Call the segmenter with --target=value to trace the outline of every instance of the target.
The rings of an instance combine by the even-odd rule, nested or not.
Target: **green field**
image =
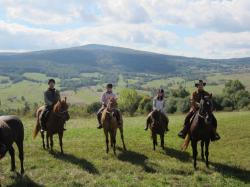
[[[63,139],[65,155],[61,156],[58,152],[59,148],[57,136],[55,138],[54,154],[42,149],[40,137],[33,141],[31,137],[32,129],[35,123],[34,119],[26,118],[22,119],[25,125],[25,168],[26,172],[22,179],[18,174],[9,171],[10,167],[10,159],[8,154],[0,163],[0,186],[98,186],[191,186],[204,186],[208,187],[221,186],[250,186],[250,161],[249,157],[250,151],[249,147],[250,135],[250,112],[236,112],[232,113],[215,113],[218,120],[219,130],[222,139],[210,145],[210,168],[206,168],[204,163],[200,160],[198,162],[198,168],[196,172],[192,167],[191,148],[189,147],[187,152],[183,152],[179,149],[183,141],[176,136],[181,127],[184,117],[183,115],[170,115],[170,132],[166,135],[165,140],[166,149],[162,150],[159,146],[154,152],[153,150],[149,132],[144,131],[145,116],[137,117],[126,117],[124,125],[125,127],[125,140],[129,151],[123,152],[120,148],[122,144],[118,136],[118,149],[117,156],[114,156],[112,152],[105,154],[105,144],[103,132],[96,129],[96,121],[94,118],[84,119],[71,119],[67,124],[67,130]],[[16,157],[17,169],[20,170],[18,158]]]

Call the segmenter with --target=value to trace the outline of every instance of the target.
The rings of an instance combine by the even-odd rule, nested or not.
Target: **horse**
[[[193,165],[196,170],[197,166],[197,153],[198,155],[197,149],[197,145],[198,141],[201,141],[201,154],[202,160],[205,160],[204,157],[204,145],[205,145],[206,166],[209,167],[209,162],[208,158],[209,154],[209,146],[211,138],[211,134],[213,133],[213,129],[212,125],[213,119],[212,109],[213,107],[211,99],[211,95],[207,96],[202,99],[201,100],[199,104],[199,109],[195,114],[192,120],[191,121],[191,126],[182,146],[183,150],[186,150],[189,144],[190,140],[191,140],[192,149],[193,155]]]
[[[24,130],[22,121],[16,116],[9,115],[7,116],[1,116],[0,119],[0,160],[4,157],[7,152],[8,151],[11,157],[11,171],[15,171],[16,166],[15,165],[15,151],[13,147],[13,142],[14,144],[14,141],[18,148],[19,152],[19,156],[21,169],[20,174],[24,174],[23,160],[24,160],[23,142],[24,138]]]
[[[61,154],[63,154],[63,145],[62,141],[64,129],[64,123],[70,119],[70,116],[68,112],[68,105],[65,96],[65,99],[63,100],[59,100],[53,107],[53,109],[49,115],[49,116],[45,125],[46,127],[46,147],[52,151],[53,151],[53,136],[54,134],[58,134],[59,138],[60,147],[61,151]],[[33,132],[33,138],[35,139],[37,135],[41,128],[40,123],[40,117],[41,113],[44,109],[44,106],[38,109],[36,113],[37,122],[35,128]],[[43,147],[45,150],[44,133],[44,132],[41,132]],[[49,144],[50,142],[50,146]]]
[[[167,117],[163,116],[164,114],[161,112],[157,110],[154,110],[151,114],[150,118],[149,127],[151,131],[151,137],[153,141],[153,149],[154,151],[157,144],[157,135],[160,135],[161,142],[161,146],[164,151],[164,137],[168,123],[169,123],[169,121]]]
[[[115,108],[117,108],[117,102],[115,98],[110,98],[108,102],[107,107],[103,110],[102,114],[101,123],[103,127],[105,136],[106,138],[106,153],[110,152],[109,151],[109,140],[108,136],[110,135],[110,143],[112,148],[113,146],[113,151],[116,156],[116,138],[117,128],[119,128],[122,141],[123,145],[123,148],[126,152],[126,148],[124,140],[123,129],[123,123],[121,123],[119,126],[119,120],[118,122],[117,116],[119,111]],[[120,117],[121,118],[122,118],[121,114]],[[122,119],[120,120],[122,121]]]

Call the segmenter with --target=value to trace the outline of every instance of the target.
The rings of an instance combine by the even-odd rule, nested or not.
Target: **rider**
[[[97,114],[98,126],[97,128],[100,129],[102,128],[101,119],[102,114],[103,110],[107,107],[108,102],[110,98],[115,98],[115,99],[117,98],[115,94],[114,94],[112,90],[113,86],[113,85],[109,83],[109,84],[106,85],[106,92],[104,92],[101,98],[102,107],[98,110]],[[119,123],[120,126],[122,123],[121,115],[119,109],[118,112],[116,114],[117,119]]]
[[[184,139],[186,136],[190,128],[191,124],[191,120],[197,111],[198,111],[199,107],[198,103],[200,103],[200,100],[206,96],[210,96],[210,94],[204,90],[204,88],[206,85],[206,83],[202,81],[204,80],[199,80],[199,82],[194,84],[196,88],[197,86],[197,90],[193,92],[193,93],[191,97],[191,108],[185,119],[183,128],[178,134],[178,136]],[[212,118],[213,124],[212,122],[213,128],[213,134],[211,138],[212,141],[219,140],[220,138],[219,134],[216,131],[217,125],[217,121],[213,114],[212,113]]]
[[[48,82],[48,89],[44,92],[44,96],[45,108],[40,116],[41,132],[43,132],[45,130],[46,126],[46,121],[48,117],[50,112],[52,111],[53,107],[60,99],[60,94],[58,90],[56,89],[55,88],[55,83],[56,83],[54,79],[50,79]]]
[[[152,112],[156,110],[161,112],[163,115],[165,119],[163,119],[167,122],[165,123],[168,124],[168,120],[167,115],[165,108],[164,89],[163,91],[163,89],[159,89],[157,93],[157,95],[158,96],[154,97],[153,102],[153,111],[149,113],[148,118],[147,116],[146,128],[145,126],[144,130],[148,130],[148,127],[150,123]],[[166,129],[166,131],[169,131],[168,126],[167,124]]]

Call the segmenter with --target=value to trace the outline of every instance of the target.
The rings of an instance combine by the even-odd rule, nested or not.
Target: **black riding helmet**
[[[48,84],[53,83],[55,84],[55,80],[53,79],[49,79]]]
[[[113,85],[110,83],[106,85],[106,88],[113,88]]]

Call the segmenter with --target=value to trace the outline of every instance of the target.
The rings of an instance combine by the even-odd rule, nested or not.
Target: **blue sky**
[[[49,49],[70,47],[94,43],[118,46],[163,53],[166,54],[191,56],[209,58],[224,58],[243,57],[250,56],[250,0],[141,0],[51,0],[0,0],[0,51],[25,51]]]

